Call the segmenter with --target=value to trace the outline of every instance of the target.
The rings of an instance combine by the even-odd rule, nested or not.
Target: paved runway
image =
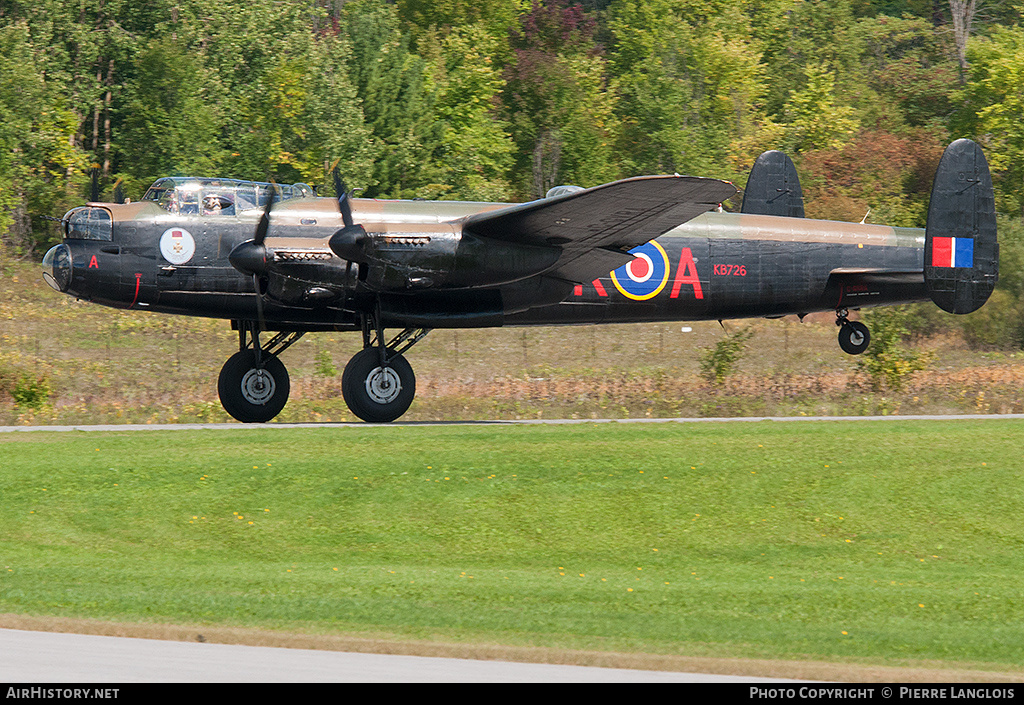
[[[923,420],[991,420],[1024,419],[1024,414],[977,414],[973,415],[899,415],[877,416],[838,416],[736,417],[700,418],[580,419],[464,421],[440,422],[414,422],[383,424],[349,423],[278,423],[256,424],[227,423],[183,424],[108,424],[86,425],[22,426],[0,426],[0,433],[44,431],[59,432],[82,431],[141,431],[164,430],[231,430],[254,429],[309,428],[335,428],[376,426],[391,427],[397,426],[526,425],[535,425],[627,423],[692,423],[821,421],[834,422]]]
[[[542,683],[745,683],[782,682],[759,678],[541,664],[356,653],[173,641],[0,629],[0,682],[33,684],[46,683],[303,683],[326,682],[429,683],[517,682]]]

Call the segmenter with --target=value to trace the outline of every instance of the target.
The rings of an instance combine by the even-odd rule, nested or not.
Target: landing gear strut
[[[303,336],[303,332],[281,332],[274,336],[265,346],[261,345],[259,327],[255,322],[241,321],[239,325],[239,352],[230,357],[222,368],[218,382],[218,391],[222,405],[231,416],[244,423],[261,423],[269,421],[280,413],[288,399],[290,388],[289,377],[285,367],[277,357],[280,353]]]
[[[851,355],[862,354],[867,348],[870,341],[870,332],[867,326],[860,321],[848,321],[848,310],[844,308],[836,311],[837,318],[836,323],[839,328],[838,341],[842,350]]]
[[[402,416],[410,406],[415,395],[415,376],[410,365],[402,355],[430,332],[427,328],[407,328],[385,344],[384,330],[379,315],[364,316],[362,321],[364,349],[351,358],[342,375],[342,389],[343,397],[350,410],[362,420],[373,423],[388,423]]]

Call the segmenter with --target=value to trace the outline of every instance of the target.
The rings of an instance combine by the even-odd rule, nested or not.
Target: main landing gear
[[[290,384],[287,370],[278,358],[279,354],[303,336],[303,332],[282,332],[273,337],[265,346],[261,346],[259,338],[259,326],[253,322],[242,321],[239,325],[239,352],[230,357],[222,368],[218,382],[218,390],[221,402],[226,411],[234,418],[245,423],[261,423],[269,421],[278,415],[285,405],[289,396]]]
[[[342,391],[343,397],[350,410],[362,420],[375,423],[388,423],[402,416],[409,407],[415,395],[415,374],[403,354],[430,332],[427,328],[407,328],[385,344],[384,331],[377,316],[364,316],[362,328],[364,348],[351,359],[344,369],[342,380]]]
[[[848,354],[855,355],[863,353],[868,347],[870,340],[870,333],[868,327],[861,322],[848,320],[848,310],[844,308],[836,311],[837,318],[836,323],[839,328],[838,341],[842,350]]]
[[[353,356],[345,368],[342,378],[342,392],[345,402],[356,416],[367,422],[384,423],[394,421],[407,411],[415,395],[415,374],[403,354],[430,332],[424,328],[407,328],[387,342],[378,316],[366,315],[363,319],[363,350]],[[290,392],[289,374],[278,356],[301,337],[303,332],[280,332],[265,345],[260,344],[260,326],[254,322],[239,321],[239,352],[230,357],[221,370],[218,382],[218,391],[222,405],[232,417],[245,423],[261,423],[269,421],[279,414],[286,404]]]

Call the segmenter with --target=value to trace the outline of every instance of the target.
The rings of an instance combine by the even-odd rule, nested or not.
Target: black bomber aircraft
[[[835,311],[841,349],[855,355],[868,347],[869,329],[848,317],[849,309],[930,300],[946,311],[969,314],[986,302],[999,274],[992,180],[981,148],[967,139],[949,145],[937,168],[925,230],[805,219],[800,185],[792,161],[779,151],[766,152],[754,163],[739,213],[724,212],[721,203],[738,192],[730,182],[690,176],[641,176],[590,188],[556,186],[544,198],[523,204],[357,199],[345,190],[335,170],[336,198],[316,197],[311,187],[213,178],[173,177],[158,179],[138,203],[92,203],[70,210],[62,219],[63,241],[45,254],[43,278],[55,289],[80,299],[117,308],[227,319],[238,332],[239,351],[228,359],[219,376],[218,393],[226,411],[242,422],[268,422],[283,409],[289,394],[289,377],[279,355],[308,331],[360,331],[364,348],[347,363],[342,380],[343,397],[354,414],[369,422],[391,422],[406,412],[415,394],[415,376],[404,354],[433,328],[715,320]]]

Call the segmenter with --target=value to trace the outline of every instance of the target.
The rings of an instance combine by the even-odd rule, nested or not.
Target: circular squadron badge
[[[170,228],[163,233],[160,239],[160,250],[163,257],[169,262],[176,265],[184,264],[190,260],[195,252],[195,242],[192,236],[188,231],[181,228]]]

